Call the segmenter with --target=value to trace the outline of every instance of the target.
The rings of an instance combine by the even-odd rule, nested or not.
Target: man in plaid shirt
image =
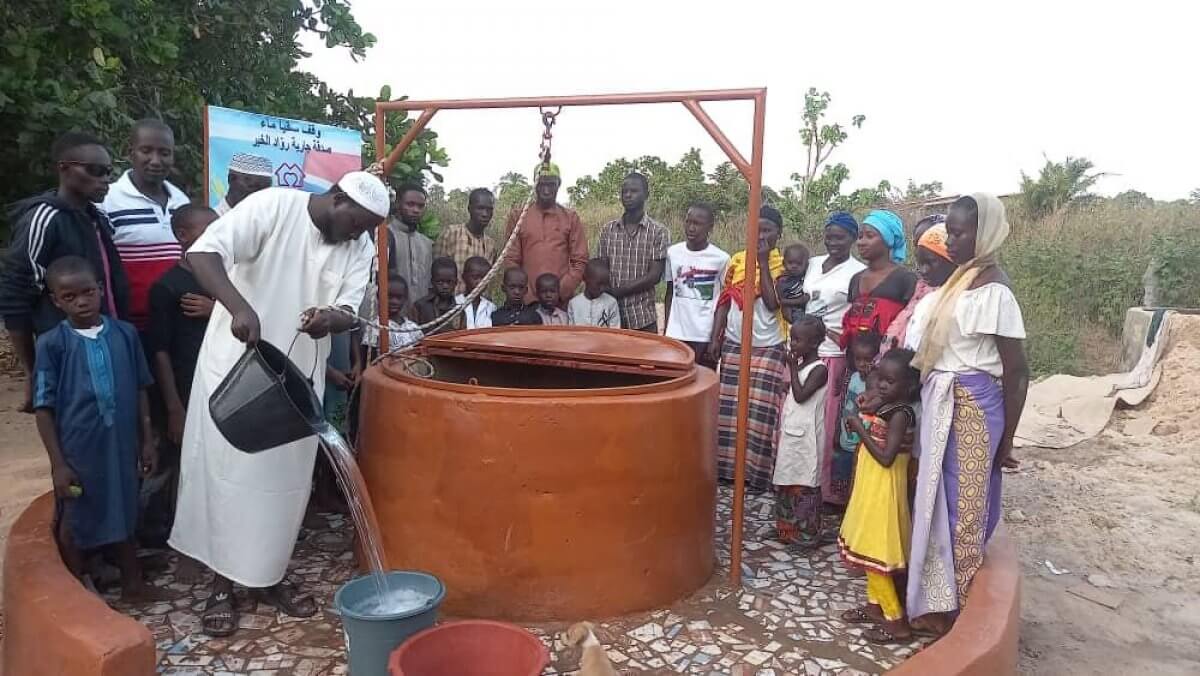
[[[649,192],[648,180],[642,173],[632,172],[623,180],[620,195],[624,211],[621,218],[608,223],[601,229],[596,257],[608,260],[612,285],[608,292],[618,299],[622,328],[657,333],[657,317],[654,292],[657,283],[663,279],[669,236],[668,228],[645,214],[645,205]]]
[[[433,257],[451,257],[460,271],[465,271],[466,261],[473,257],[481,257],[487,260],[489,264],[494,263],[497,253],[497,244],[485,231],[493,218],[494,206],[494,197],[491,191],[485,188],[476,188],[470,192],[468,199],[468,223],[451,225],[442,230],[433,248]],[[464,282],[460,279],[457,284],[456,293],[464,293]]]

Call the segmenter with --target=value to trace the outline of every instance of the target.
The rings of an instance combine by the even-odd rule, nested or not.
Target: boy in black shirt
[[[455,290],[458,283],[458,268],[452,257],[439,257],[432,261],[431,268],[432,292],[414,303],[412,313],[414,321],[420,326],[433,321],[455,307]],[[466,326],[463,316],[460,312],[454,318],[432,332],[433,334],[462,329]]]
[[[528,284],[527,274],[520,268],[512,267],[505,271],[503,279],[503,287],[506,297],[506,304],[493,312],[491,317],[493,326],[526,325],[542,325],[542,320],[536,309],[536,304],[528,306],[524,305],[524,297]]]
[[[166,411],[165,439],[160,449],[160,467],[167,472],[177,472],[179,455],[189,397],[197,361],[214,303],[198,283],[186,257],[189,248],[218,217],[215,211],[205,206],[187,205],[176,210],[172,216],[172,229],[185,255],[153,284],[149,292],[150,323],[147,333],[147,349]],[[150,511],[164,512],[146,516],[161,520],[168,529],[173,520],[175,496],[173,476],[163,490],[162,500],[152,500]],[[181,567],[176,573],[177,578],[190,578],[196,573],[186,557],[181,557]]]

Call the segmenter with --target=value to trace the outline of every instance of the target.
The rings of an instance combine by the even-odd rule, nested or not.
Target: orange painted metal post
[[[765,90],[754,97],[754,120],[750,174],[750,189],[746,228],[746,276],[743,287],[743,311],[741,333],[738,394],[736,419],[734,500],[732,508],[733,523],[731,529],[731,581],[734,587],[741,587],[742,540],[744,523],[745,469],[748,429],[750,370],[753,342],[753,320],[757,275],[757,255],[762,184],[763,143],[765,122]]]
[[[384,217],[378,225],[376,235],[377,257],[377,275],[378,307],[376,323],[385,325],[389,324],[384,319],[388,304],[388,270],[389,266],[388,233],[388,218]],[[377,101],[375,113],[375,129],[376,161],[382,160],[386,151],[386,112]],[[378,344],[380,354],[386,353],[390,345],[389,341],[390,337],[388,332],[380,330]],[[385,178],[388,173],[386,169],[381,173]]]
[[[724,134],[703,108],[698,101],[688,99],[682,104],[694,115],[704,129],[711,135],[713,139],[724,152],[739,171],[749,181],[750,167],[743,156]]]
[[[588,106],[670,103],[678,103],[686,100],[713,101],[752,100],[762,92],[761,88],[728,90],[704,90],[664,92],[538,97],[528,97],[488,99],[432,100],[419,101],[403,100],[379,103],[386,110],[422,110],[433,108],[445,110],[460,109],[492,109],[529,107]]]
[[[385,158],[386,146],[386,102],[376,102],[376,159],[382,162],[382,176],[386,178],[395,164],[437,112],[436,108],[426,108],[389,154]],[[377,276],[379,291],[378,323],[386,326],[384,319],[388,301],[388,278],[387,219],[385,218],[377,228],[377,256],[379,263]],[[390,344],[388,332],[380,330],[379,349],[381,354],[388,352]]]

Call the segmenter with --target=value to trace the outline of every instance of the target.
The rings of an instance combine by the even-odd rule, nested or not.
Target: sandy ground
[[[1025,674],[1064,676],[1088,674],[1154,674],[1164,676],[1200,673],[1200,542],[1200,382],[1191,371],[1200,361],[1200,338],[1190,339],[1200,325],[1177,328],[1177,339],[1164,360],[1164,379],[1154,396],[1137,410],[1118,411],[1109,427],[1098,438],[1066,450],[1020,449],[1023,469],[1005,480],[1006,521],[1020,548],[1024,579],[1021,644],[1021,671]],[[9,527],[25,504],[49,487],[47,462],[31,417],[17,412],[23,385],[10,374],[0,374],[0,545],[6,544]]]

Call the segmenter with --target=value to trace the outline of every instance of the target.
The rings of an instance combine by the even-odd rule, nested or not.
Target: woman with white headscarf
[[[1021,311],[1003,270],[998,266],[997,255],[1010,230],[1003,204],[993,195],[978,193],[958,199],[950,208],[946,225],[949,256],[960,266],[944,284],[926,324],[914,365],[921,370],[923,379],[919,469],[913,514],[907,611],[912,619],[926,616],[921,625],[938,632],[946,630],[962,606],[974,576],[983,563],[984,550],[1000,516],[1001,463],[1009,456],[1028,388],[1028,369],[1023,347],[1025,332]]]

